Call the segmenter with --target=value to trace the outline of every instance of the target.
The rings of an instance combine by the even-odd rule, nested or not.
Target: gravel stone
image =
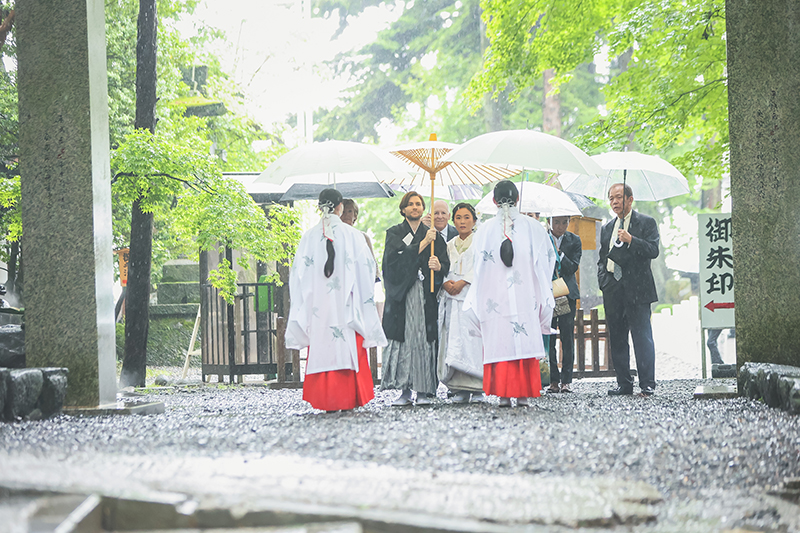
[[[800,477],[800,418],[749,399],[695,400],[692,395],[698,385],[734,385],[735,380],[721,380],[677,380],[660,382],[654,397],[608,397],[607,390],[614,384],[608,380],[580,380],[574,383],[574,393],[547,395],[532,400],[529,408],[500,408],[496,397],[483,404],[452,404],[442,386],[431,407],[391,407],[397,391],[376,391],[375,400],[357,410],[328,414],[315,410],[302,400],[302,390],[271,390],[259,386],[201,385],[169,388],[146,394],[136,400],[165,402],[166,412],[160,415],[77,418],[62,415],[35,423],[0,424],[0,451],[46,457],[98,451],[102,454],[217,457],[233,454],[292,455],[328,461],[364,464],[383,464],[414,471],[549,476],[580,478],[603,476],[648,483],[659,491],[665,500],[657,508],[657,524],[639,524],[636,529],[703,531],[702,516],[726,517],[728,529],[787,530],[785,513],[763,511],[752,499],[778,487],[787,478]]]

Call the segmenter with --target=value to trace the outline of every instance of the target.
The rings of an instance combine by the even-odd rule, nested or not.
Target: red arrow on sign
[[[734,302],[727,302],[715,303],[713,300],[704,306],[712,312],[713,312],[717,309],[733,309],[735,305]]]

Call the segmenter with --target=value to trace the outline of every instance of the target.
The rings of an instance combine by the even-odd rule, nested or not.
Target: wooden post
[[[285,368],[286,358],[285,337],[286,329],[286,319],[283,317],[278,317],[276,321],[277,335],[276,357],[277,371],[277,383],[284,383],[286,380],[286,372]]]
[[[299,383],[301,380],[300,373],[301,375],[300,366],[300,361],[299,350],[288,350],[291,355],[292,365],[292,381]]]
[[[592,309],[590,313],[591,331],[592,369],[594,373],[598,373],[600,368],[599,361],[599,317],[597,309]]]
[[[379,383],[377,369],[378,364],[377,357],[377,347],[373,347],[369,349],[369,363],[373,381],[373,383]]]
[[[584,314],[582,309],[579,308],[577,312],[575,323],[577,350],[578,372],[579,377],[583,377],[585,373],[585,353],[586,349],[585,344]]]

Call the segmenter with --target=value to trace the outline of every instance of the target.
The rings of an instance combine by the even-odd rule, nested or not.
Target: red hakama
[[[313,408],[327,411],[348,410],[364,405],[374,398],[374,389],[373,380],[369,366],[367,351],[363,346],[363,337],[356,333],[356,340],[359,370],[339,370],[310,374],[306,374],[303,386],[303,399],[311,404]]]
[[[542,386],[539,362],[537,358],[529,358],[520,360],[504,361],[484,365],[483,380],[483,389],[486,394],[509,398],[539,397]]]

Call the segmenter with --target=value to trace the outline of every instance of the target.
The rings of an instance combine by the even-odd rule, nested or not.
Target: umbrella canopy
[[[350,182],[338,183],[336,186],[337,190],[342,194],[343,198],[386,198],[395,196],[394,192],[388,186],[376,181],[370,182]],[[281,201],[299,200],[315,200],[319,198],[319,194],[330,185],[324,184],[302,183],[295,183],[289,187],[287,191],[280,198]]]
[[[591,199],[586,196],[581,194],[568,191],[562,191],[570,197],[570,198],[581,211],[588,208],[598,206]]]
[[[430,140],[393,148],[389,151],[417,170],[413,175],[400,179],[386,182],[390,184],[415,185],[429,184],[433,178],[436,186],[471,185],[482,185],[513,176],[519,173],[519,169],[515,169],[497,165],[474,163],[458,163],[443,160],[445,155],[459,147],[459,145],[435,140]]]
[[[577,173],[565,173],[557,177],[564,190],[579,193],[596,198],[605,198],[611,184],[624,182],[631,186],[636,200],[655,201],[690,193],[687,179],[673,165],[657,156],[643,154],[638,152],[610,152],[593,156],[593,160],[605,170],[600,177]]]
[[[434,185],[434,198],[451,201],[459,201],[471,199],[480,199],[483,195],[483,187],[479,185]],[[430,194],[430,186],[426,184],[415,185],[393,184],[389,186],[393,190],[403,194],[412,190],[424,195]]]
[[[413,173],[414,169],[405,164],[389,153],[376,147],[360,143],[333,140],[301,146],[283,155],[273,162],[256,179],[254,183],[290,184],[297,183],[306,183],[336,186],[337,183],[352,182],[390,181],[404,177]]]
[[[443,161],[467,162],[521,167],[525,169],[557,173],[569,171],[594,175],[604,174],[603,169],[586,154],[573,144],[552,135],[528,130],[507,130],[488,133],[474,138],[444,156]]]
[[[544,216],[581,216],[581,211],[568,194],[553,187],[533,182],[515,183],[520,193],[519,211],[525,213],[539,213]],[[493,192],[489,192],[475,207],[478,212],[486,214],[493,214],[497,212],[497,207],[493,201]]]

